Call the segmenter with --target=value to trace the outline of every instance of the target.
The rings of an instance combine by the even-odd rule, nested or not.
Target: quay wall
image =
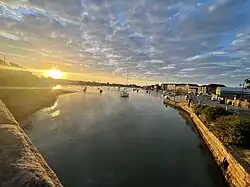
[[[27,187],[31,186],[42,187],[63,187],[59,179],[46,162],[42,156],[36,148],[29,139],[25,133],[20,127],[18,123],[2,101],[0,99],[0,187],[18,187],[23,186]]]
[[[250,179],[249,170],[248,166],[245,166],[245,163],[236,152],[229,147],[227,149],[219,140],[206,126],[200,119],[192,110],[192,109],[185,104],[166,99],[165,101],[164,99],[164,104],[166,104],[174,106],[185,111],[189,114],[197,129],[200,135],[201,136],[211,152],[215,160],[219,166],[221,165],[224,159],[226,159],[229,164],[227,170],[222,172],[224,176],[230,186],[241,187],[250,187]]]

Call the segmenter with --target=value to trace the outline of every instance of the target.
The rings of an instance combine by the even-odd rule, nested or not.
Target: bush
[[[192,105],[192,109],[195,114],[198,115],[202,114],[202,112],[209,106],[203,105]]]
[[[222,107],[215,106],[217,107],[207,107],[202,110],[201,109],[201,113],[206,120],[207,122],[212,123],[210,122],[215,122],[217,118],[219,118],[223,116],[233,115],[231,114],[233,113],[228,111]]]
[[[229,115],[231,116],[224,116],[217,119],[213,126],[210,125],[209,129],[217,136],[217,138],[225,144],[230,145],[249,145],[250,141],[250,118],[241,117],[233,115]]]

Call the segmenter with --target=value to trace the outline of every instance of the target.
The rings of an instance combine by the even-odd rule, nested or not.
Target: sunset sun
[[[59,79],[63,77],[63,72],[59,71],[61,70],[54,69],[50,69],[52,70],[48,70],[47,74],[49,75],[47,76],[55,79]]]

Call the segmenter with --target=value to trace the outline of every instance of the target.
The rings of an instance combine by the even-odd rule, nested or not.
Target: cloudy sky
[[[109,80],[113,82],[121,81],[128,70],[130,79],[134,81],[173,82],[212,83],[224,83],[228,85],[238,85],[246,78],[250,76],[250,0],[114,0],[1,0],[0,5],[0,52],[6,54],[9,60],[30,68],[40,69],[56,67],[65,71],[76,72],[68,77],[78,79]]]

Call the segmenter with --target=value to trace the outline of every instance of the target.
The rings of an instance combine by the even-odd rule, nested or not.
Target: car
[[[217,99],[213,97],[211,97],[212,102],[213,101],[216,101]]]

